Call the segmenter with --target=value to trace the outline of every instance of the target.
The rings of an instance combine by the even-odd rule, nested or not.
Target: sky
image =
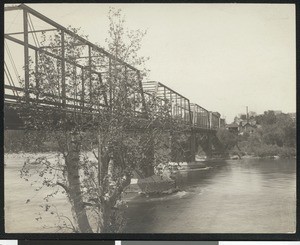
[[[267,110],[280,110],[284,112],[296,112],[296,50],[295,27],[295,4],[27,4],[29,6],[64,26],[81,27],[82,31],[86,34],[91,42],[104,43],[107,36],[108,24],[107,14],[110,6],[120,8],[126,17],[126,26],[130,29],[137,29],[148,30],[142,44],[140,55],[151,57],[146,66],[150,70],[149,79],[161,82],[208,110],[219,111],[229,124],[237,114],[246,112],[246,106],[252,111],[262,113]],[[18,23],[11,20],[5,19],[5,26],[9,28]]]

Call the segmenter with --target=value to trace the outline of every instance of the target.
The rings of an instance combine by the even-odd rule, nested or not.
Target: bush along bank
[[[285,158],[294,158],[296,155],[296,149],[293,147],[285,147],[287,146],[280,147],[276,145],[269,145],[265,144],[255,145],[249,144],[249,142],[241,142],[240,145],[243,145],[240,148],[242,152],[242,155],[250,155],[255,157],[266,158],[272,158],[276,157]]]
[[[248,156],[266,158],[295,158],[296,154],[296,123],[289,115],[284,113],[276,114],[272,111],[268,111],[263,114],[255,116],[254,120],[257,124],[256,128],[251,128],[251,132],[243,131],[239,128],[239,131],[234,133],[224,128],[220,129],[217,134],[221,142],[225,145],[226,149],[230,156]]]

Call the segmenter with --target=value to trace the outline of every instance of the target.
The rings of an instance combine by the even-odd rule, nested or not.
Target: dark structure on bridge
[[[54,110],[58,108],[66,112],[73,113],[91,114],[96,113],[99,108],[113,108],[115,94],[122,88],[129,95],[124,100],[131,108],[130,117],[143,120],[147,120],[150,110],[146,105],[152,101],[157,102],[154,111],[164,107],[165,116],[172,119],[175,124],[185,125],[185,132],[189,140],[182,145],[182,154],[178,154],[178,149],[172,148],[173,159],[179,161],[194,161],[199,147],[203,149],[209,157],[217,153],[223,154],[223,149],[215,134],[220,125],[220,113],[209,111],[199,105],[190,103],[189,99],[161,83],[156,81],[143,81],[139,70],[114,56],[100,47],[90,42],[73,31],[62,26],[50,19],[23,4],[18,6],[4,8],[6,13],[21,11],[23,24],[18,32],[5,32],[5,72],[4,99],[5,129],[24,129],[24,123],[21,118],[22,111],[18,110],[19,105],[33,102],[38,103],[43,110]],[[123,82],[121,87],[115,83],[116,76],[122,77]],[[60,76],[53,76],[53,81],[48,81],[49,74],[54,71]],[[58,42],[56,46],[45,38],[50,36]],[[47,28],[35,29],[34,22],[41,24]],[[41,63],[56,64],[52,66],[40,66]],[[16,67],[16,60],[23,64]],[[18,76],[18,72],[24,72],[24,76]],[[97,99],[97,107],[93,102]],[[49,89],[49,84],[56,84],[51,87]],[[176,137],[176,131],[171,137]],[[14,78],[12,72],[16,73]]]

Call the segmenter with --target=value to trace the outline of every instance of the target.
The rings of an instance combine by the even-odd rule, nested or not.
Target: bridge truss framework
[[[4,101],[5,107],[22,102],[38,101],[41,105],[49,108],[58,107],[65,110],[82,112],[95,110],[100,106],[104,108],[113,107],[114,99],[121,85],[115,83],[117,76],[122,76],[125,91],[130,90],[126,99],[130,101],[132,117],[138,117],[147,118],[148,111],[146,103],[150,100],[155,100],[158,107],[167,107],[166,115],[188,127],[191,133],[195,135],[201,133],[214,134],[221,125],[220,113],[209,111],[197,104],[191,103],[189,99],[158,81],[142,81],[141,71],[120,59],[71,30],[66,28],[24,4],[12,7],[5,7],[5,12],[12,11],[22,11],[23,24],[19,32],[4,33],[5,45],[9,42],[22,47],[24,60],[24,74],[23,85],[16,85],[10,71],[15,65],[8,65],[5,58],[5,86]],[[52,60],[55,64],[54,70],[61,75],[55,80],[57,86],[50,91],[43,91],[43,75],[49,71],[41,70],[40,63]],[[46,41],[39,42],[45,34],[58,38],[57,47]],[[49,27],[45,29],[35,29],[32,19],[35,21],[42,22]],[[15,123],[9,120],[5,120],[5,129],[14,128]],[[14,59],[7,48],[4,56]],[[191,149],[195,148],[196,141],[194,136],[191,145]],[[91,101],[97,100],[97,108]],[[80,55],[76,57],[75,51],[79,51]],[[99,92],[94,89],[100,87]]]

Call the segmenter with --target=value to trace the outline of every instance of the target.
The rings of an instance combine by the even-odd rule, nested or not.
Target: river
[[[194,167],[179,171],[176,175],[176,181],[181,191],[174,194],[151,197],[137,197],[130,202],[126,215],[128,220],[126,229],[127,233],[290,233],[295,231],[296,215],[296,159],[289,160],[244,159],[212,163],[207,169]]]
[[[180,191],[173,194],[152,197],[138,196],[129,201],[126,213],[127,223],[125,232],[132,233],[278,233],[295,232],[296,196],[296,160],[272,160],[244,159],[213,163],[207,168],[196,166],[176,172],[176,181]],[[13,156],[5,156],[5,229],[7,233],[57,232],[55,225],[57,218],[48,212],[44,212],[40,205],[45,202],[43,199],[47,193],[53,192],[53,188],[45,188],[41,191],[36,192],[30,182],[20,178],[19,174],[25,158],[17,154]],[[70,205],[63,194],[59,194],[48,203],[54,204],[58,211],[71,218]],[[43,213],[43,219],[37,219],[39,213]]]

